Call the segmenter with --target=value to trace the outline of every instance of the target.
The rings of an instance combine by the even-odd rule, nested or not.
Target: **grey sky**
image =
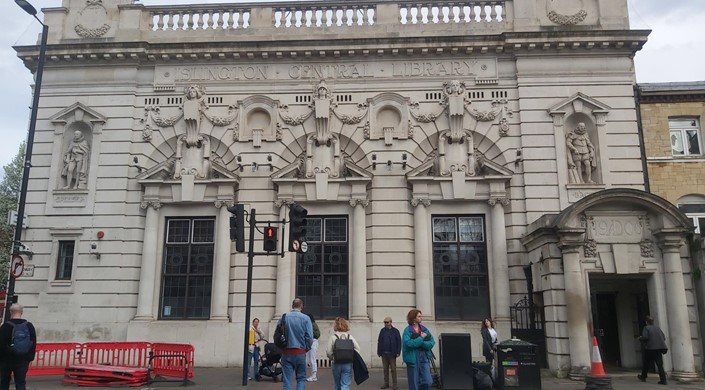
[[[636,55],[637,82],[697,81],[705,79],[705,46],[701,41],[705,33],[705,0],[628,0],[632,29],[653,29],[646,47]],[[0,123],[0,132],[2,136],[0,144],[0,166],[6,165],[16,154],[20,143],[26,138],[31,101],[30,84],[33,78],[16,55],[11,46],[35,43],[40,29],[39,23],[25,13],[11,0],[0,0],[0,23],[6,33],[0,34],[0,82],[5,92],[0,97],[0,106],[3,119]],[[227,0],[142,0],[144,5],[169,4],[210,3],[227,3]],[[61,0],[30,0],[37,9],[61,6]]]

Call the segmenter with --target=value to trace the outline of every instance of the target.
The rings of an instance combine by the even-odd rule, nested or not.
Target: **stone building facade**
[[[455,3],[374,1],[246,4],[148,7],[133,1],[64,0],[62,6],[43,10],[50,33],[27,210],[30,220],[23,241],[33,249],[34,274],[21,279],[16,287],[43,340],[141,340],[190,342],[195,345],[197,365],[241,365],[247,259],[230,245],[228,205],[241,202],[263,219],[282,220],[293,202],[309,209],[308,253],[256,257],[252,298],[253,316],[261,319],[268,333],[295,296],[302,297],[327,334],[335,316],[346,316],[368,362],[377,365],[374,349],[382,318],[389,316],[402,328],[408,309],[419,307],[434,334],[465,332],[473,335],[472,354],[480,357],[480,320],[492,315],[503,340],[523,330],[541,330],[542,353],[554,374],[581,377],[589,370],[593,327],[603,342],[606,356],[621,366],[639,366],[639,349],[633,338],[644,315],[652,313],[666,332],[671,350],[666,367],[678,378],[693,378],[702,356],[697,319],[690,310],[697,301],[690,283],[689,252],[683,243],[692,228],[680,211],[661,198],[645,192],[634,92],[633,54],[645,43],[648,32],[629,29],[626,1],[496,0]],[[38,47],[17,47],[18,55],[31,70],[36,66]],[[519,316],[522,302],[529,301],[531,317]]]
[[[705,297],[705,283],[701,274],[705,266],[705,242],[703,238],[705,231],[705,158],[703,148],[702,119],[705,115],[705,81],[678,83],[647,83],[638,85],[638,100],[645,150],[645,162],[647,166],[649,188],[651,192],[664,198],[678,207],[693,223],[696,235],[689,238],[689,244],[693,252],[691,280],[698,297]],[[698,302],[698,311],[700,318],[700,331],[704,333],[705,301],[701,298]]]

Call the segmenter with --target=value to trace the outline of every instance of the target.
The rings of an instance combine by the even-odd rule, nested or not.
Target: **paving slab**
[[[196,368],[193,384],[185,388],[173,383],[156,383],[148,387],[140,387],[134,389],[147,390],[166,390],[171,389],[206,390],[230,390],[238,388],[253,390],[281,390],[281,375],[276,383],[270,378],[263,377],[261,381],[251,381],[244,388],[241,383],[241,368]],[[696,382],[684,384],[671,380],[667,386],[657,384],[657,376],[648,378],[644,384],[637,379],[638,371],[619,371],[611,374],[613,381],[613,390],[654,390],[661,389],[688,390],[705,389],[705,382]],[[68,390],[75,386],[62,384],[62,377],[53,376],[28,378],[28,390]],[[585,388],[585,383],[551,377],[546,371],[542,379],[542,390],[581,390]],[[332,374],[330,368],[320,368],[318,372],[319,381],[306,383],[306,390],[334,390]],[[370,379],[358,386],[353,384],[352,389],[357,390],[379,390],[383,382],[383,375],[381,370],[374,369],[370,371]],[[406,371],[405,366],[398,370],[399,390],[408,389],[406,378]],[[112,389],[108,387],[93,388],[91,389]]]

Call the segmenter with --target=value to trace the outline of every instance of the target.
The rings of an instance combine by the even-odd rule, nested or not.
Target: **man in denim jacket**
[[[291,390],[294,373],[296,374],[296,390],[304,390],[306,382],[306,352],[311,349],[313,341],[313,329],[311,321],[308,315],[302,313],[304,305],[302,299],[296,298],[292,304],[292,309],[283,319],[285,322],[285,332],[287,343],[286,348],[283,349],[281,357],[283,390]]]

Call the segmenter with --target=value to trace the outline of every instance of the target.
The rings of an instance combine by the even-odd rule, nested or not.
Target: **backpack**
[[[17,324],[11,321],[6,322],[13,328],[11,341],[9,349],[11,353],[17,356],[23,356],[27,354],[31,349],[33,345],[30,334],[29,326],[27,321]]]
[[[278,348],[282,350],[287,347],[286,326],[286,322],[285,318],[286,314],[284,314],[278,323],[275,329],[274,336],[274,343]]]
[[[314,322],[312,323],[313,331],[313,338],[315,339],[319,339],[320,337],[320,330],[316,322]]]
[[[336,335],[336,339],[334,343],[333,350],[334,359],[335,363],[349,363],[353,361],[354,355],[354,345],[353,341],[349,338],[349,334],[346,338],[341,338]]]

